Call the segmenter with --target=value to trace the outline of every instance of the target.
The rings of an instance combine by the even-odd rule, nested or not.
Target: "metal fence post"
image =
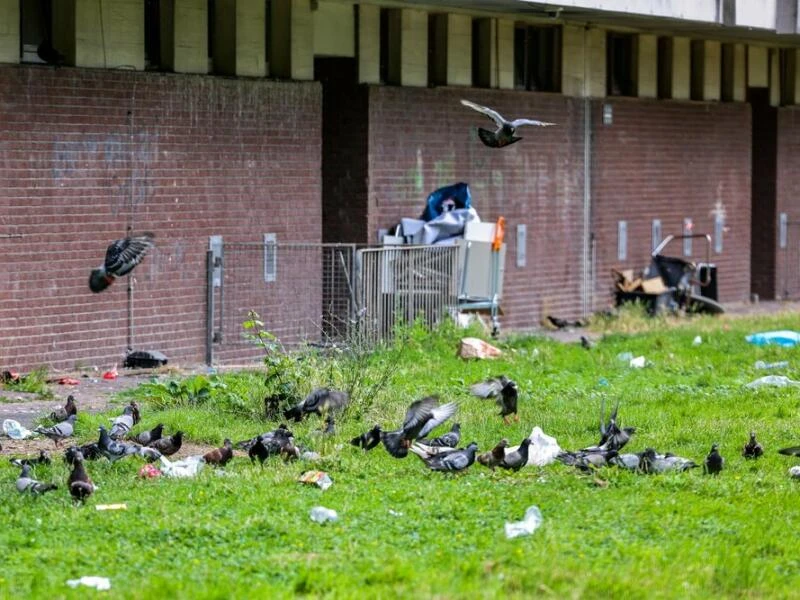
[[[205,361],[208,366],[212,366],[213,356],[213,334],[214,312],[214,288],[213,284],[214,272],[214,252],[209,249],[206,254],[207,261],[206,268],[207,291],[206,304],[206,348]]]

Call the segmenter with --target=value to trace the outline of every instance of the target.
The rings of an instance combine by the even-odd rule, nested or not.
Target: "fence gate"
[[[278,243],[273,235],[266,234],[262,243],[224,242],[217,236],[212,237],[207,257],[207,363],[245,361],[253,360],[263,355],[262,351],[244,336],[243,322],[248,320],[250,311],[258,313],[265,329],[275,335],[285,347],[290,348],[306,343],[334,341],[348,334],[348,329],[355,321],[356,309],[354,284],[356,277],[354,270],[356,245],[345,244]]]

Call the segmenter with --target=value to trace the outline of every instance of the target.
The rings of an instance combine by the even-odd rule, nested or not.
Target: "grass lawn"
[[[800,327],[797,314],[735,320],[697,318],[674,325],[631,318],[608,324],[605,337],[590,351],[538,337],[510,338],[501,345],[506,354],[498,360],[465,362],[454,356],[459,332],[445,331],[430,336],[412,328],[403,342],[355,365],[341,358],[328,363],[317,359],[298,364],[302,393],[320,384],[342,385],[356,371],[367,386],[388,372],[392,380],[382,389],[360,388],[334,436],[322,438],[318,417],[291,427],[299,441],[323,454],[316,464],[269,459],[263,469],[238,456],[220,476],[208,467],[195,480],[137,479],[140,460],[86,462],[98,489],[85,506],[73,507],[65,487],[40,498],[19,495],[13,487],[18,471],[5,460],[0,465],[0,547],[4,548],[0,597],[85,597],[87,589],[71,591],[64,581],[88,574],[111,578],[110,597],[260,598],[302,595],[342,597],[605,597],[622,598],[799,597],[800,579],[797,526],[800,521],[800,483],[786,474],[795,461],[775,453],[779,448],[800,443],[798,388],[744,389],[746,383],[769,372],[755,369],[756,360],[791,362],[779,373],[800,380],[798,350],[748,345],[743,335],[756,331]],[[494,474],[478,464],[457,476],[429,472],[416,456],[395,460],[380,447],[366,454],[347,444],[350,438],[375,424],[398,425],[410,401],[432,393],[458,402],[463,444],[475,440],[484,451],[506,436],[515,445],[537,424],[570,450],[597,442],[599,406],[621,400],[620,421],[639,429],[626,450],[635,452],[650,446],[701,461],[715,441],[727,464],[720,477],[704,476],[699,468],[686,473],[644,476],[607,467],[588,477],[560,464]],[[220,375],[208,397],[194,391],[202,380],[172,390],[179,401],[156,397],[158,384],[135,392],[144,401],[142,429],[163,421],[169,431],[181,427],[192,441],[219,444],[223,438],[244,439],[277,426],[257,418],[265,388],[263,374]],[[501,372],[515,378],[520,387],[520,422],[504,427],[493,403],[468,396],[466,385]],[[544,523],[532,536],[506,540],[502,527],[507,520],[520,520],[530,505],[540,506]],[[296,482],[299,475],[311,467],[326,470],[335,483],[326,491]],[[757,432],[766,455],[755,463],[739,456],[751,428]],[[79,440],[89,440],[108,416],[81,414],[76,429]],[[36,471],[38,479],[65,484],[68,472],[60,458]],[[315,504],[338,510],[340,521],[319,526],[308,518]],[[648,358],[645,369],[631,369],[616,356],[625,351]],[[94,504],[127,502],[128,511],[95,511]]]

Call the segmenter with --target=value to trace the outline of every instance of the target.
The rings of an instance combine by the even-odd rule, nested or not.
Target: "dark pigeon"
[[[57,409],[50,414],[50,419],[58,423],[66,420],[69,416],[77,414],[77,408],[76,408],[74,396],[70,395],[67,398],[65,406]]]
[[[717,475],[723,470],[724,464],[724,458],[719,453],[718,448],[718,444],[714,443],[711,448],[711,449],[704,462],[704,471],[706,474]]]
[[[171,456],[180,450],[182,443],[183,435],[183,431],[178,431],[171,436],[163,437],[150,443],[148,447],[154,448],[160,452],[165,456]]]
[[[381,433],[381,440],[388,453],[397,458],[406,458],[411,443],[424,437],[435,428],[451,417],[456,412],[457,406],[454,402],[440,405],[437,397],[432,396],[413,402],[409,407],[406,413],[402,427],[398,430]]]
[[[742,456],[746,459],[757,459],[763,455],[763,448],[759,442],[757,442],[755,432],[750,432],[750,438],[743,448],[742,452]]]
[[[226,438],[223,443],[222,447],[210,451],[202,456],[207,464],[217,465],[224,467],[233,457],[233,452],[231,440]]]
[[[478,462],[493,470],[505,459],[505,449],[508,445],[508,440],[504,438],[490,451],[482,454],[477,457]]]
[[[295,406],[285,411],[283,416],[287,419],[292,419],[298,422],[302,421],[303,417],[308,414],[314,413],[320,416],[334,410],[339,410],[345,407],[349,401],[349,397],[347,393],[329,389],[330,388],[320,388],[314,390],[302,401]]]
[[[49,454],[46,450],[40,450],[38,456],[35,458],[28,457],[20,458],[9,458],[10,462],[15,465],[20,467],[27,465],[34,467],[40,465],[47,465],[51,464],[51,458]]]
[[[141,445],[145,446],[161,438],[162,436],[164,425],[160,423],[155,426],[155,427],[148,431],[141,432],[137,434],[128,434],[128,439]]]
[[[73,467],[68,480],[69,490],[75,502],[83,501],[94,492],[94,484],[86,471],[84,465],[84,458],[79,451],[74,455],[72,463]]]
[[[137,236],[131,236],[112,242],[107,249],[104,262],[101,266],[91,271],[89,282],[89,286],[92,292],[98,293],[106,289],[118,278],[129,274],[143,259],[147,253],[154,245],[154,234],[147,232]]]
[[[520,118],[513,121],[508,121],[497,112],[490,108],[462,99],[461,104],[485,115],[494,121],[496,125],[496,131],[491,131],[481,128],[478,129],[478,134],[481,140],[486,146],[494,148],[501,148],[516,142],[523,138],[515,136],[517,128],[524,126],[537,126],[544,127],[556,125],[553,123],[546,122],[535,120]]]
[[[350,440],[350,443],[355,446],[362,448],[366,451],[368,451],[375,447],[380,443],[381,437],[381,429],[379,425],[375,425],[373,428],[362,434]]]
[[[527,464],[529,446],[531,442],[530,438],[526,437],[521,442],[518,448],[515,450],[506,454],[498,466],[502,468],[518,471]]]
[[[515,421],[520,421],[517,413],[518,391],[516,382],[503,375],[470,385],[470,392],[477,397],[486,398],[496,398],[496,403],[501,409],[500,416],[503,417],[504,424],[509,424],[508,417],[513,414]]]

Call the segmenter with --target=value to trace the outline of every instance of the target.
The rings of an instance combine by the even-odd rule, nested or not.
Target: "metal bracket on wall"
[[[211,339],[213,343],[221,343],[223,338],[224,291],[223,280],[223,238],[219,235],[209,236],[209,249],[211,258],[210,265],[210,286],[209,299],[210,303],[208,308],[210,316],[211,332]],[[219,288],[218,306],[219,304],[219,327],[214,331],[213,324],[216,305],[214,289]]]

